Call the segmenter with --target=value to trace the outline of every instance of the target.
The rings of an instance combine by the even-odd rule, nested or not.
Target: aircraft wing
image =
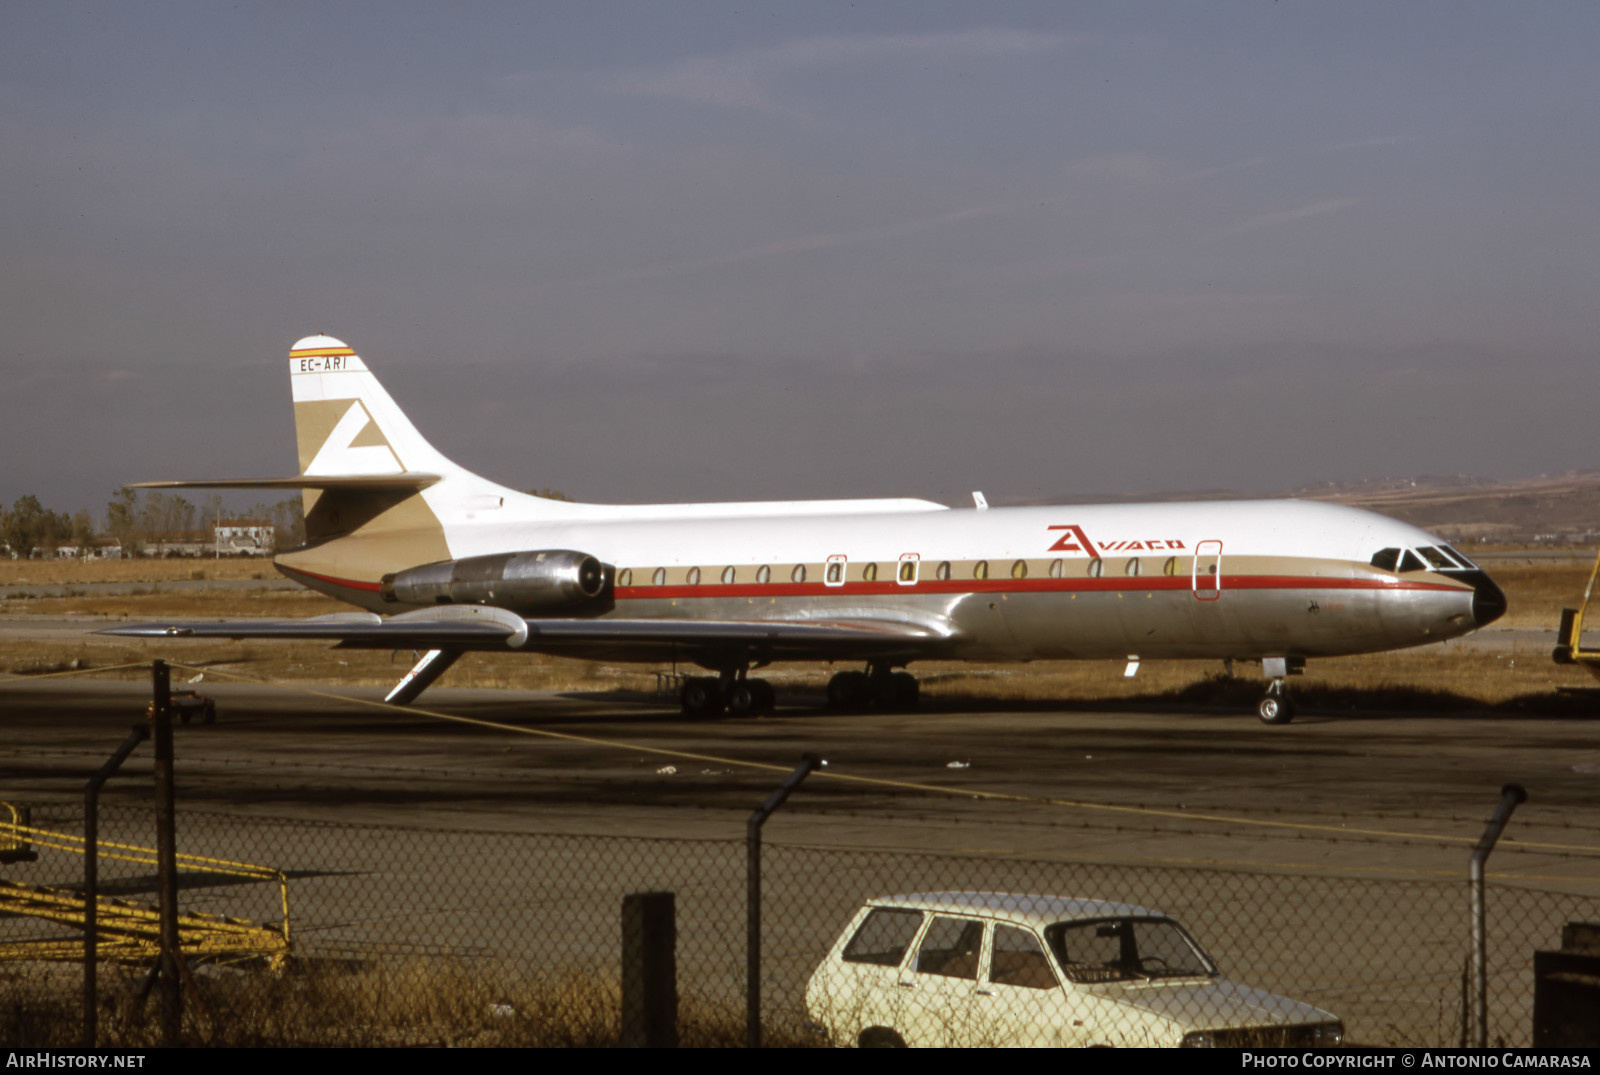
[[[526,619],[502,609],[473,605],[454,605],[385,617],[369,613],[344,613],[302,620],[255,620],[137,624],[105,629],[97,633],[129,637],[329,640],[344,648],[497,650],[505,648],[625,661],[743,650],[765,659],[825,659],[925,653],[950,635],[942,626],[889,618],[865,617],[804,621],[612,619]]]

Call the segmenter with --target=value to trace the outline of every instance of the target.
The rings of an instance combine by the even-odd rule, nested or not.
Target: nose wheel
[[[1274,725],[1288,724],[1295,716],[1295,706],[1288,693],[1284,680],[1275,678],[1269,684],[1258,704],[1258,715],[1263,724]]]

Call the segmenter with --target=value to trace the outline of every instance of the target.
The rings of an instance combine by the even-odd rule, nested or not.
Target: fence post
[[[1471,1010],[1476,1048],[1487,1048],[1488,1040],[1487,1015],[1487,961],[1486,914],[1484,892],[1484,865],[1517,805],[1527,800],[1527,793],[1520,784],[1505,784],[1502,789],[1502,798],[1472,854],[1469,867],[1472,943],[1470,955],[1472,967],[1472,997]]]
[[[767,818],[778,809],[809,773],[827,763],[815,754],[805,754],[801,763],[747,820],[747,1047],[754,1049],[761,1046],[761,1010],[760,987],[761,946],[761,830]]]
[[[158,966],[159,1005],[163,1046],[171,1048],[178,1044],[181,1030],[180,945],[178,917],[172,722],[169,669],[163,660],[152,661],[154,738],[154,778],[157,849],[157,875],[160,945]]]
[[[622,997],[621,1046],[637,1048],[677,1048],[677,1002],[675,960],[675,898],[673,892],[646,892],[624,895],[622,911]]]
[[[85,946],[83,1014],[84,1026],[84,1048],[97,1048],[98,897],[98,805],[100,789],[139,744],[148,738],[150,733],[146,722],[132,727],[129,735],[113,754],[90,779],[85,788],[85,905],[84,926]]]

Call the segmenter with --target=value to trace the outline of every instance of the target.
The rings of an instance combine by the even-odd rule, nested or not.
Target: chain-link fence
[[[1218,1043],[1312,1043],[1335,1015],[1350,1043],[1445,1047],[1461,1043],[1469,931],[1467,879],[1434,883],[767,844],[763,854],[762,1020],[766,1044],[823,1044],[817,1022],[841,1045],[892,1033],[911,1043],[1170,1043],[1199,1032]],[[633,891],[676,893],[680,1040],[685,1044],[742,1044],[745,1035],[745,842],[402,829],[187,812],[180,814],[182,936],[191,972],[185,984],[184,1038],[196,1044],[504,1045],[608,1044],[619,1036],[622,898]],[[82,1033],[81,898],[82,848],[49,833],[82,833],[81,811],[62,805],[33,811],[35,861],[0,866],[0,1035],[9,1046],[74,1045]],[[157,1041],[154,998],[148,998],[156,885],[153,817],[144,809],[102,808],[100,1044],[138,1046]],[[1600,900],[1494,885],[1489,886],[1490,1042],[1530,1043],[1533,951],[1558,947],[1563,922],[1600,919]],[[972,893],[1051,894],[1077,903],[976,897]],[[1177,931],[1146,910],[1169,916],[1188,932]]]

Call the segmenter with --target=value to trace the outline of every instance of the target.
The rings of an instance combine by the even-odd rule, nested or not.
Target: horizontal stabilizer
[[[328,490],[393,489],[421,490],[442,480],[440,475],[416,472],[386,474],[300,475],[290,477],[227,479],[152,481],[129,484],[126,488],[145,489],[180,488],[248,488],[299,490],[308,489]]]

